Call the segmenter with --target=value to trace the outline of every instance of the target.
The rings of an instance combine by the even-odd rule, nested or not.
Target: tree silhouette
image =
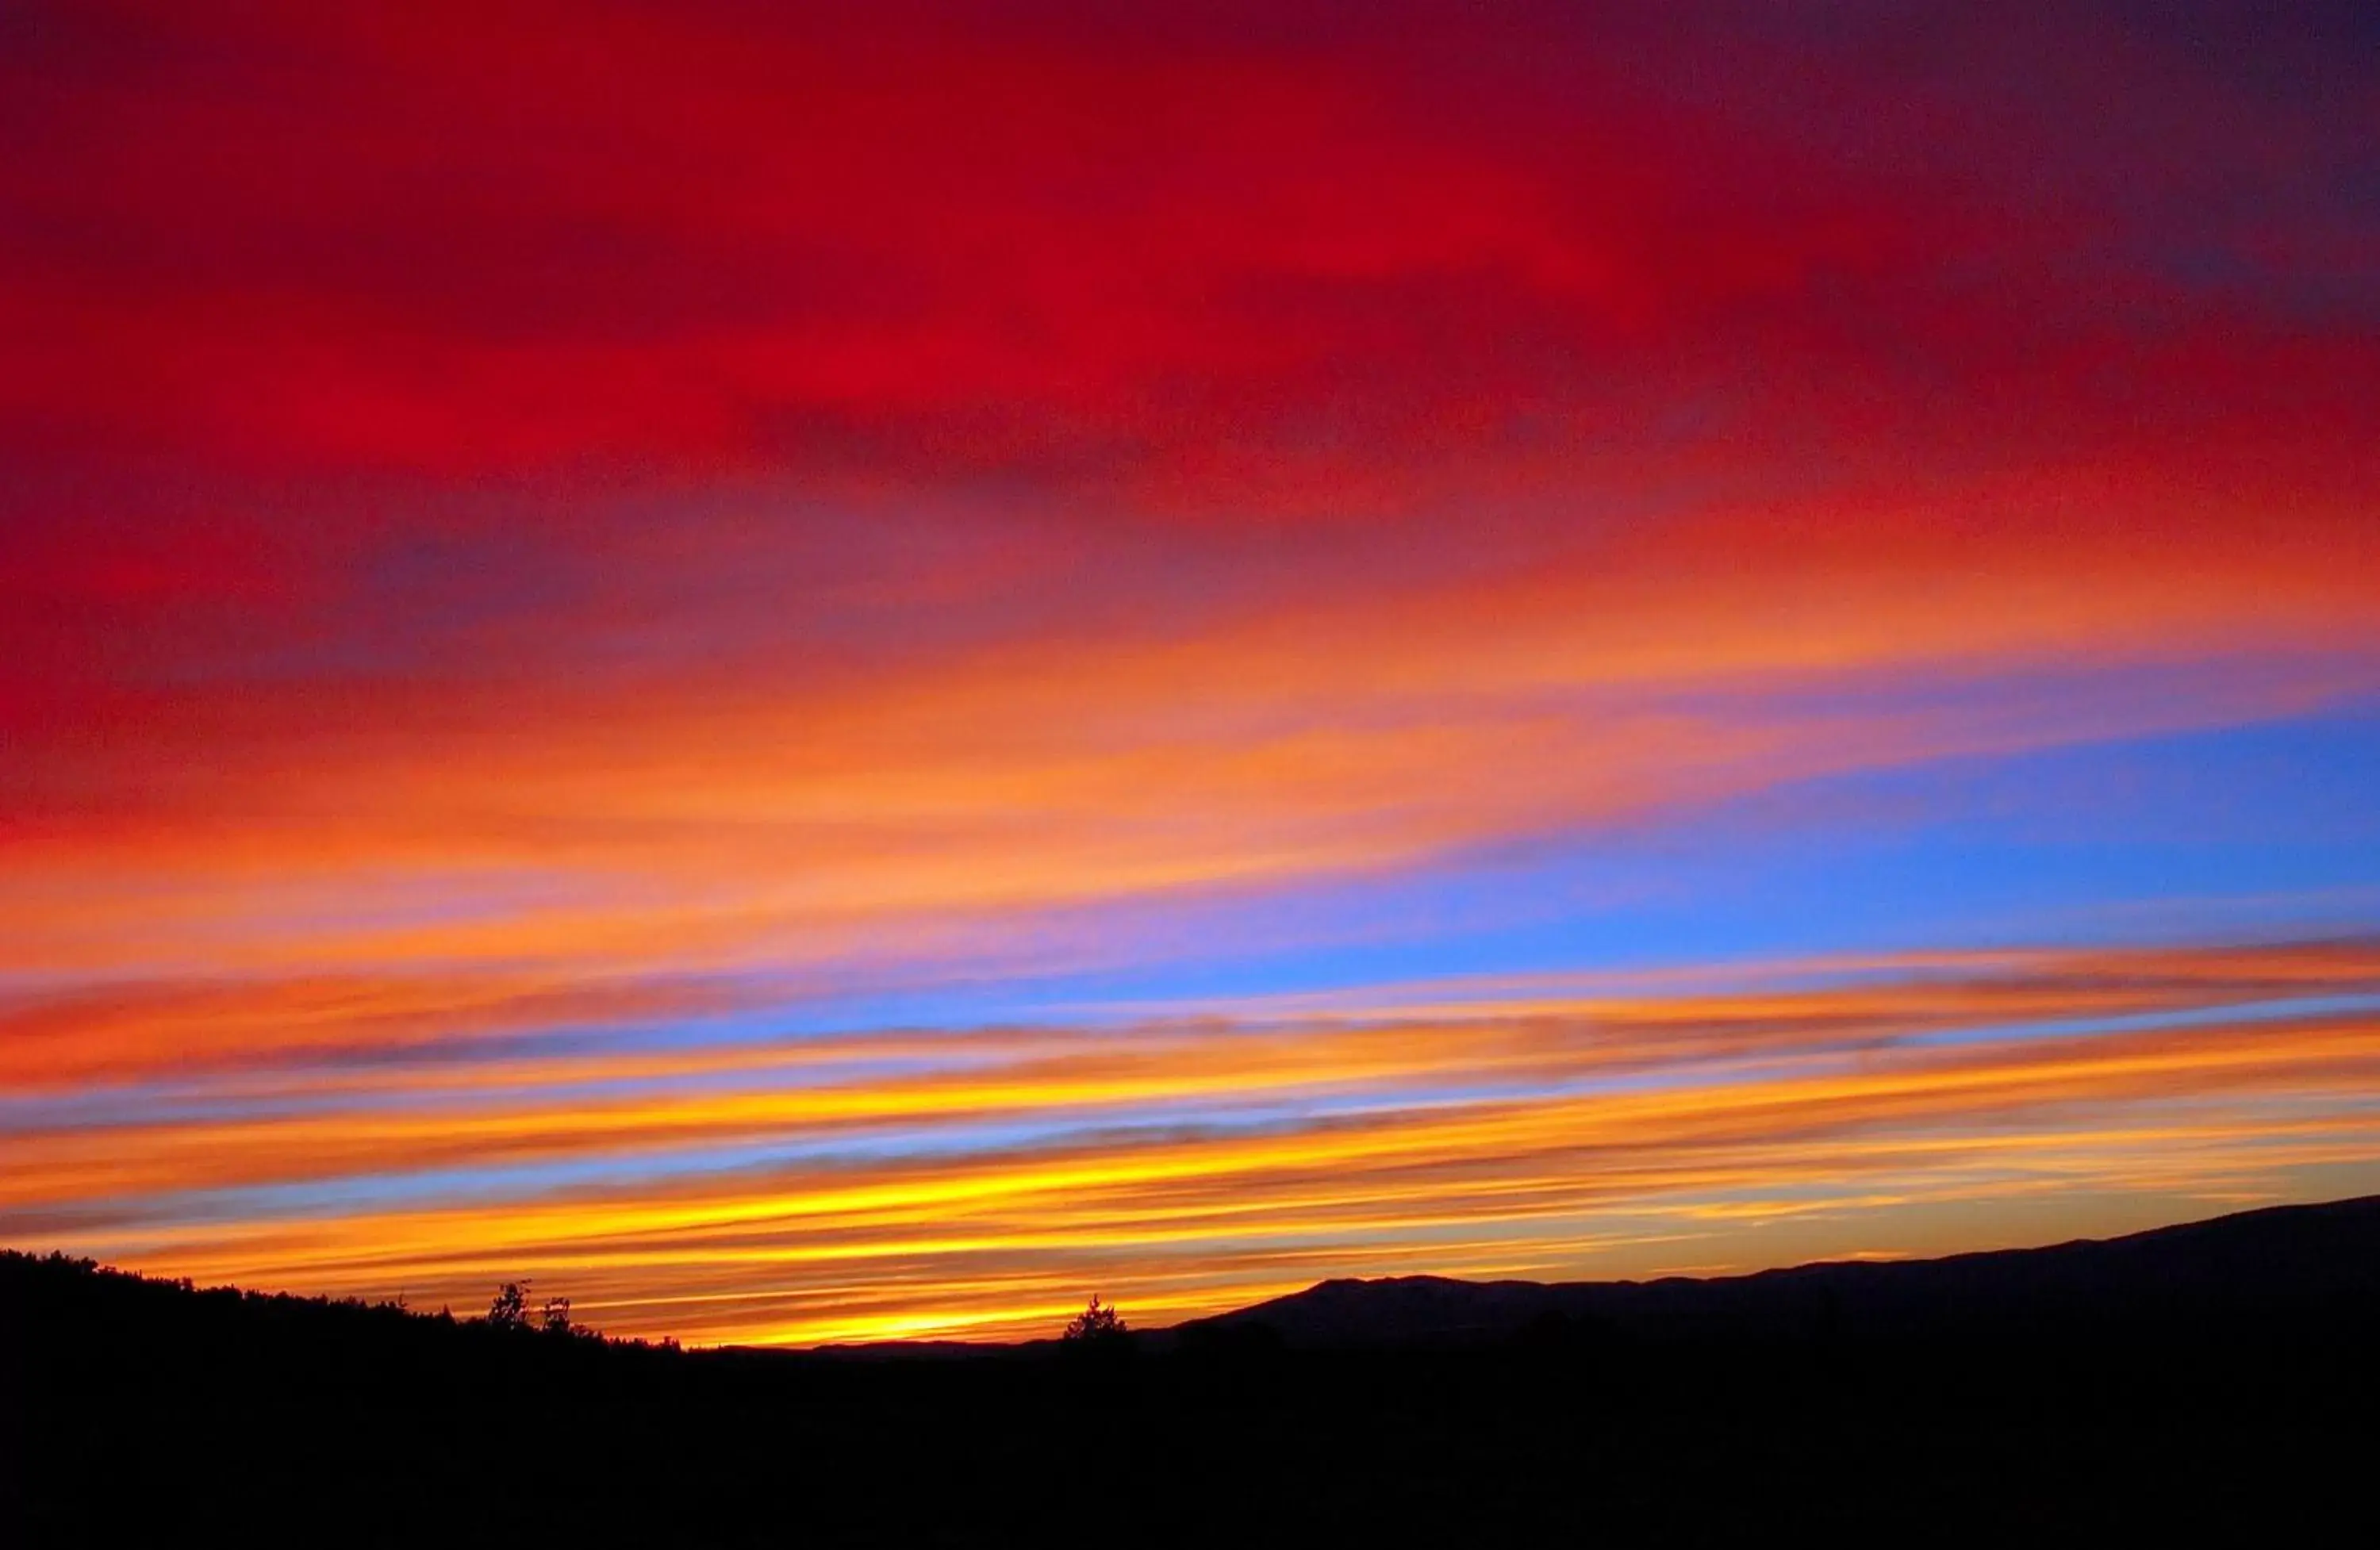
[[[485,1321],[492,1327],[513,1330],[522,1330],[530,1327],[527,1305],[528,1281],[504,1283],[499,1289],[490,1306]]]
[[[1113,1305],[1103,1304],[1097,1294],[1093,1294],[1085,1311],[1075,1315],[1064,1328],[1062,1338],[1068,1341],[1095,1342],[1120,1338],[1128,1333],[1128,1327]]]
[[[548,1297],[533,1314],[529,1305],[529,1280],[502,1283],[491,1303],[485,1321],[492,1327],[506,1330],[540,1333],[559,1337],[588,1335],[593,1333],[571,1321],[571,1300],[565,1296]]]

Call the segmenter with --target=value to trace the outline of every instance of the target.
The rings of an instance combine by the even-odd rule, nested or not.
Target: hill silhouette
[[[1694,1336],[1739,1338],[1981,1337],[2216,1324],[2233,1328],[2288,1319],[2331,1326],[2380,1309],[2380,1195],[2323,1205],[2273,1207],[2108,1239],[1922,1260],[1830,1262],[1736,1277],[1592,1283],[1473,1282],[1426,1276],[1325,1281],[1307,1290],[1181,1327],[1183,1337],[1257,1327],[1297,1347],[1462,1343],[1505,1339],[1565,1319],[1642,1338],[1675,1339]]]
[[[2259,1212],[2101,1242],[1902,1264],[1829,1265],[1715,1280],[1555,1286],[1412,1278],[1338,1283],[1174,1330],[987,1350],[896,1346],[814,1352],[692,1351],[299,1298],[192,1289],[55,1258],[0,1255],[0,1542],[28,1545],[189,1538],[761,1544],[1477,1540],[1523,1535],[1578,1542],[1715,1543],[1789,1532],[1940,1539],[2029,1533],[2273,1538],[2355,1509],[2380,1422],[2371,1398],[2380,1369],[2380,1200]]]

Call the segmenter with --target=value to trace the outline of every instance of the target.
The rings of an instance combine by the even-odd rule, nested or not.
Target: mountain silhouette
[[[1190,1339],[1258,1328],[1293,1348],[1463,1343],[1509,1339],[1562,1320],[1642,1338],[2013,1335],[2056,1327],[2222,1321],[2228,1325],[2301,1318],[2325,1321],[2380,1305],[2380,1195],[2321,1205],[2271,1207],[2114,1238],[1923,1260],[1829,1262],[1726,1278],[1548,1284],[1517,1280],[1474,1282],[1430,1276],[1327,1280],[1306,1290],[1177,1327],[1176,1338]]]
[[[0,1253],[0,1544],[282,1541],[747,1544],[1546,1543],[1733,1544],[1771,1537],[2300,1541],[2356,1512],[2380,1435],[2380,1198],[2262,1211],[2097,1242],[1916,1262],[1834,1264],[1715,1279],[1560,1285],[1414,1278],[1341,1282],[1170,1330],[996,1348],[897,1345],[824,1351],[680,1350],[544,1328],[143,1278],[67,1259]]]

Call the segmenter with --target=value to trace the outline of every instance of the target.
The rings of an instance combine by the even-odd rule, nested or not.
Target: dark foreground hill
[[[820,1353],[687,1352],[445,1322],[386,1309],[178,1288],[61,1261],[0,1255],[0,1545],[194,1542],[389,1544],[978,1544],[1730,1543],[1813,1531],[1854,1540],[2301,1538],[2328,1520],[2370,1524],[2364,1487],[2380,1431],[2380,1306],[2373,1295],[2380,1202],[2245,1216],[2103,1243],[1898,1265],[1832,1265],[1722,1281],[1548,1289],[1421,1280],[1335,1284],[1167,1337],[1091,1350],[1042,1345],[929,1361]]]

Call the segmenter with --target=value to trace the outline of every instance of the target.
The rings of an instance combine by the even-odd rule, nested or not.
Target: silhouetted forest
[[[492,1318],[443,1319],[384,1307],[188,1288],[60,1259],[0,1254],[0,1544],[86,1544],[231,1534],[249,1543],[756,1544],[1407,1542],[1731,1543],[1793,1531],[1954,1540],[2019,1532],[2266,1540],[2337,1516],[2369,1532],[2365,1482],[2380,1428],[2380,1200],[2258,1214],[2112,1242],[1894,1266],[1825,1266],[1727,1281],[1603,1288],[1471,1287],[1442,1281],[1347,1283],[1176,1331],[1126,1332],[1105,1304],[1075,1322],[1075,1338],[963,1353],[692,1351],[596,1338],[522,1285],[498,1290]]]

